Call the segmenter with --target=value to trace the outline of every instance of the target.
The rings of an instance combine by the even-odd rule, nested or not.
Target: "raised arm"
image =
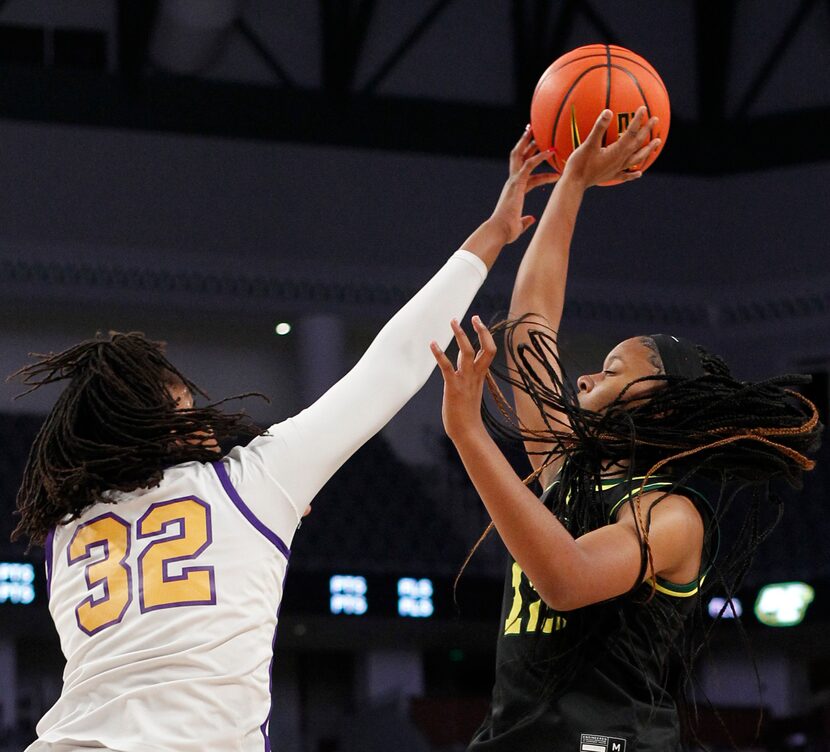
[[[250,451],[259,453],[264,464],[298,509],[303,509],[331,476],[359,447],[384,426],[425,383],[435,364],[428,346],[433,339],[447,345],[452,335],[449,321],[463,316],[504,245],[513,241],[535,220],[522,214],[525,191],[551,178],[531,179],[531,171],[544,160],[544,155],[537,155],[512,170],[493,213],[435,275],[384,327],[355,367],[310,407],[271,429],[272,438],[257,439],[249,445]]]
[[[445,429],[452,441],[504,544],[546,603],[557,611],[568,611],[624,594],[640,582],[642,556],[638,524],[629,508],[619,514],[615,522],[575,539],[561,523],[520,480],[483,425],[479,410],[485,376],[496,351],[495,343],[481,321],[474,317],[472,321],[482,345],[477,353],[459,325],[452,324],[459,347],[457,364],[453,365],[435,342],[431,345],[445,382],[442,412]],[[644,494],[641,500],[643,518],[647,520],[651,558],[644,578],[656,575],[678,582],[690,582],[699,571],[703,537],[703,522],[692,501],[685,496],[654,491]]]
[[[510,308],[510,319],[528,316],[526,323],[517,326],[512,335],[514,350],[529,343],[529,331],[542,325],[558,334],[564,304],[570,248],[577,217],[585,190],[591,186],[614,179],[627,181],[639,178],[642,173],[626,169],[641,162],[660,143],[658,138],[644,145],[655,119],[645,122],[646,108],[640,108],[623,137],[608,147],[602,147],[602,138],[611,120],[611,112],[607,110],[600,115],[587,139],[569,158],[543,213],[537,229],[521,262],[514,285]],[[540,411],[525,392],[515,387],[513,391],[517,416],[524,429],[530,432],[543,430],[547,427]],[[553,445],[528,441],[525,448],[534,471],[539,469]],[[513,152],[512,158],[521,159],[537,151],[527,132]],[[559,462],[546,466],[539,477],[543,485],[547,485],[558,470]],[[554,429],[565,430],[567,426],[564,414],[551,413],[547,417]],[[513,353],[507,348],[508,365],[514,369]]]

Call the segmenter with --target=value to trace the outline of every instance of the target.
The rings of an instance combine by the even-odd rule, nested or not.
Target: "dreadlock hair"
[[[628,595],[565,613],[568,627],[543,636],[553,647],[538,654],[557,656],[554,670],[548,672],[547,694],[552,698],[564,691],[586,661],[596,659],[597,636],[630,636],[632,640],[650,640],[650,634],[632,633],[633,610],[640,607],[639,618],[649,624],[647,632],[661,635],[676,655],[663,656],[669,692],[682,702],[681,689],[692,682],[692,666],[708,639],[712,625],[705,625],[702,611],[703,595],[716,589],[727,597],[720,615],[727,610],[751,563],[755,551],[781,517],[782,502],[774,487],[779,479],[799,489],[802,473],[815,465],[806,455],[818,448],[822,428],[815,406],[792,389],[811,380],[805,376],[787,374],[756,383],[736,381],[723,360],[695,345],[704,375],[692,379],[665,374],[654,339],[639,338],[660,373],[636,380],[654,383],[646,396],[626,397],[632,383],[602,412],[582,409],[557,353],[556,335],[533,315],[494,324],[492,332],[502,331],[516,367],[492,367],[497,378],[530,396],[546,426],[533,432],[521,424],[491,374],[487,382],[497,410],[482,404],[484,422],[497,438],[525,443],[528,453],[543,457],[542,466],[525,481],[531,484],[545,467],[560,458],[565,460],[547,505],[575,538],[609,523],[598,495],[609,473],[625,470],[641,551],[640,574]],[[639,499],[650,478],[658,472],[672,481],[657,500],[673,493],[689,494],[687,483],[709,483],[716,498],[709,499],[702,566],[709,558],[708,574],[698,580],[699,595],[694,615],[682,614],[674,605],[654,599],[656,585],[648,535],[651,512],[643,515]],[[735,514],[730,546],[715,557],[719,533],[734,506]],[[547,617],[562,618],[543,603],[539,623]],[[461,572],[492,527],[492,523],[469,553]],[[516,344],[516,330],[521,324],[526,341]]]
[[[59,524],[76,519],[94,503],[115,501],[107,492],[116,491],[126,492],[158,484],[166,467],[189,461],[212,462],[221,443],[258,433],[244,413],[223,413],[218,407],[229,399],[248,397],[251,393],[188,409],[179,409],[168,388],[180,384],[207,399],[207,395],[172,365],[164,355],[164,343],[148,340],[142,333],[109,332],[55,354],[33,354],[37,361],[18,370],[9,379],[18,378],[29,387],[19,398],[51,383],[69,381],[33,441],[17,497],[17,514],[20,518],[12,534],[12,541],[25,535],[31,544],[42,545],[49,531]]]

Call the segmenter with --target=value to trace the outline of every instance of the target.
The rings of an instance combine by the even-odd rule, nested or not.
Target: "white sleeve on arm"
[[[280,489],[300,515],[325,483],[354,452],[383,427],[426,382],[436,363],[428,345],[434,339],[444,349],[453,337],[449,320],[462,318],[487,275],[486,265],[470,252],[462,250],[456,252],[432,278],[383,328],[354,368],[314,403],[297,415],[271,427],[266,435],[254,439],[247,447],[234,450],[228,458],[241,460],[240,466],[231,469],[231,477],[244,499],[249,478],[255,487],[249,490],[262,497],[263,483],[267,478]],[[268,497],[258,502],[251,497],[249,503],[268,525]]]

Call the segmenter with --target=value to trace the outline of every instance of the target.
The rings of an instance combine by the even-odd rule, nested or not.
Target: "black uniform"
[[[507,576],[497,650],[496,677],[490,712],[471,743],[468,752],[674,752],[681,749],[678,715],[673,697],[665,690],[671,644],[681,636],[686,615],[696,606],[699,580],[680,586],[657,578],[655,595],[648,603],[643,602],[652,585],[643,585],[641,592],[559,615],[547,608],[516,562],[511,561]],[[605,482],[600,497],[606,522],[613,522],[620,506],[640,487],[641,477],[630,484],[623,479]],[[684,486],[670,490],[687,496],[697,503],[708,527],[708,505],[697,492]],[[575,633],[564,634],[567,629],[578,630],[577,663],[562,658],[567,649],[573,650]],[[654,477],[645,490],[672,488],[672,480]],[[563,687],[554,688],[553,676],[569,669],[573,674]],[[708,534],[703,561],[712,559]],[[616,634],[614,628],[624,618],[627,629]]]

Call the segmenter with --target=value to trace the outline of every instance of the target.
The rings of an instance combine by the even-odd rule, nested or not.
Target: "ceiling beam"
[[[565,51],[565,46],[571,32],[575,16],[576,0],[565,0],[561,3],[555,19],[552,18],[556,5],[548,0],[512,0],[511,10],[514,70],[514,102],[529,102],[539,78],[548,66]]]
[[[118,70],[123,79],[139,86],[147,61],[147,55],[150,38],[157,19],[158,11],[158,0],[148,0],[143,3],[135,3],[128,0],[117,0],[116,9],[118,48]]]
[[[717,127],[725,118],[726,101],[731,63],[732,36],[736,11],[736,0],[720,0],[720,2],[698,2],[695,6],[695,26],[698,114],[699,119],[708,126]]]
[[[816,0],[803,0],[794,12],[777,41],[773,46],[764,62],[760,67],[741,100],[736,111],[737,117],[745,117],[751,107],[755,102],[808,16],[816,4]]]
[[[363,94],[372,94],[387,76],[423,35],[434,24],[438,17],[454,0],[437,0],[409,32],[390,55],[383,62],[362,89]]]
[[[256,140],[279,141],[473,157],[503,159],[528,120],[528,108],[375,96],[333,97],[322,91],[239,84],[176,76],[149,76],[138,90],[119,78],[89,72],[7,67],[0,79],[0,118],[121,129]],[[826,139],[826,125],[830,120],[830,107],[771,114],[737,122],[724,121],[715,129],[674,116],[666,148],[652,170],[695,175],[715,175],[830,160],[830,139]]]
[[[322,41],[322,77],[323,87],[332,93],[345,94],[352,90],[375,7],[375,0],[320,0],[321,37]]]
[[[261,38],[258,33],[244,17],[240,16],[235,21],[234,28],[251,47],[265,64],[273,73],[278,84],[291,88],[295,87],[296,83],[288,73],[275,54]]]

